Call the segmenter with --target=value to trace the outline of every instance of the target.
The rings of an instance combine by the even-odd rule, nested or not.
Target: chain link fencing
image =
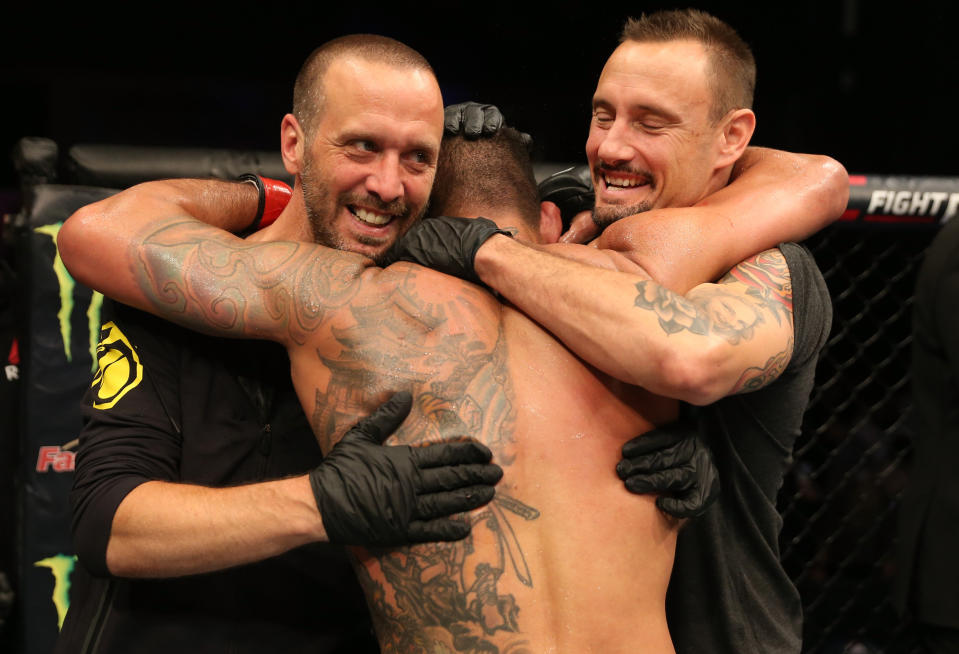
[[[807,241],[829,286],[834,308],[833,327],[817,368],[817,380],[794,455],[795,461],[779,497],[784,524],[781,540],[783,563],[801,592],[805,617],[804,652],[812,654],[911,654],[920,652],[909,624],[899,617],[891,602],[897,509],[908,476],[914,421],[910,384],[911,313],[916,276],[925,251],[936,232],[935,226],[845,225],[840,222]]]

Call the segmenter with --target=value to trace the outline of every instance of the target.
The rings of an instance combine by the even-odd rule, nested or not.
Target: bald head
[[[431,66],[421,54],[403,43],[387,37],[368,34],[353,34],[333,39],[314,50],[305,61],[298,74],[294,86],[293,113],[309,139],[323,110],[328,93],[325,87],[326,73],[334,62],[352,59],[401,69],[421,71],[436,79]]]

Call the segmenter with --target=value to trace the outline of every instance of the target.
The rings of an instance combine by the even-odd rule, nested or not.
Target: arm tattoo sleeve
[[[252,244],[242,243],[191,221],[168,224],[146,235],[137,251],[135,272],[140,289],[159,315],[199,331],[236,337],[267,337],[299,343],[324,320],[327,310],[345,305],[356,291],[358,277],[368,264],[363,257],[310,244],[287,242]]]

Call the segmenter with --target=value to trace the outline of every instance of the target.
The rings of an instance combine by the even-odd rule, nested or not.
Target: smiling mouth
[[[610,189],[626,189],[650,185],[652,180],[645,176],[638,177],[618,175],[614,173],[606,172],[601,172],[600,175],[604,182],[606,187]]]
[[[361,222],[373,226],[384,226],[390,223],[396,216],[385,213],[381,213],[353,205],[347,205],[348,211]]]

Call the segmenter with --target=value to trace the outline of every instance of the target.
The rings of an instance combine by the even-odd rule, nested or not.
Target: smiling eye
[[[597,125],[603,126],[611,124],[614,121],[613,116],[605,112],[594,111],[593,118]]]
[[[373,141],[367,140],[358,139],[353,141],[353,146],[362,151],[367,152],[373,152],[377,151],[376,145]]]

